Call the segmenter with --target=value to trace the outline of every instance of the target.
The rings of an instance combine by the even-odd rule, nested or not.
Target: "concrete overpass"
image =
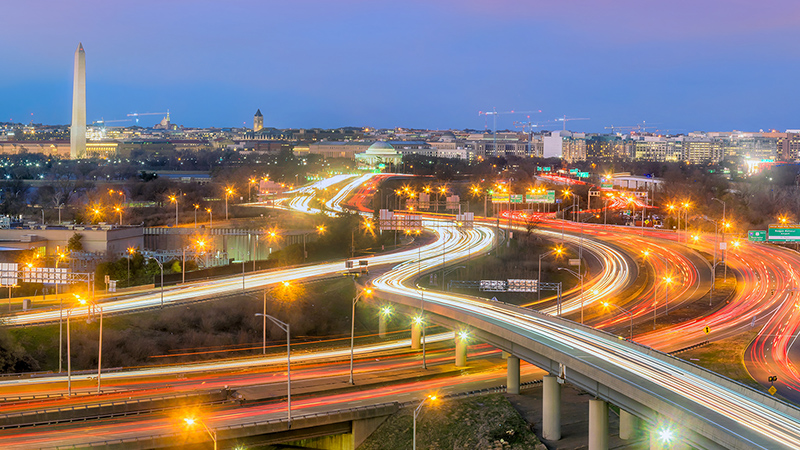
[[[627,430],[638,428],[640,419],[646,422],[652,431],[670,429],[677,441],[703,449],[783,449],[800,448],[800,409],[707,370],[657,351],[567,320],[510,305],[475,298],[428,291],[422,292],[403,284],[428,270],[433,270],[437,262],[423,259],[421,266],[415,261],[401,265],[373,282],[376,294],[382,298],[424,312],[429,320],[457,329],[468,329],[474,337],[507,351],[515,358],[509,358],[509,386],[518,385],[519,359],[527,361],[553,374],[545,378],[544,425],[545,438],[560,439],[559,407],[560,381],[567,381],[596,396],[590,407],[590,449],[604,449],[608,438],[607,419],[607,403],[614,404],[622,409],[621,422]],[[456,365],[463,361],[467,345],[457,346]]]

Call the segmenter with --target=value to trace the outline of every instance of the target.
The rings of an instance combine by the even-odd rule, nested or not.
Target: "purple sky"
[[[0,42],[4,42],[0,83],[0,121],[67,123],[70,119],[73,52],[80,40],[87,51],[87,120],[124,119],[127,113],[170,111],[174,122],[189,126],[251,126],[254,111],[260,107],[268,127],[328,127],[349,126],[447,128],[483,128],[485,120],[477,111],[543,110],[531,116],[533,122],[551,121],[559,116],[586,117],[592,120],[570,122],[569,129],[588,131],[647,122],[678,133],[699,130],[744,130],[800,128],[800,3],[795,0],[656,1],[652,0],[422,1],[334,1],[330,0],[256,1],[149,0],[127,1],[30,0],[4,3]],[[509,128],[526,115],[500,115],[497,128]],[[141,123],[154,124],[160,117],[150,116]]]

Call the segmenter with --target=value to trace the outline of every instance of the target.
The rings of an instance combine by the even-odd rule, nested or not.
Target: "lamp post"
[[[160,269],[161,278],[160,287],[160,298],[161,306],[160,306],[163,310],[164,303],[164,299],[163,295],[164,291],[164,270],[162,262],[157,259],[153,257],[148,258],[151,259],[155,261],[158,265]]]
[[[562,254],[563,250],[561,247],[556,247],[556,248],[548,252],[539,255],[538,267],[537,290],[538,301],[541,301],[541,263],[543,258],[551,254],[555,253],[559,256]]]
[[[657,304],[657,286],[654,282],[654,331],[656,328]],[[652,253],[648,250],[644,250],[642,253],[644,258],[646,258],[652,254],[659,258],[664,264],[666,269],[667,265],[666,259],[665,259],[656,253]],[[665,291],[665,303],[667,295]],[[654,272],[655,274],[655,267]],[[666,282],[666,277],[665,280]],[[671,277],[670,280],[671,282]]]
[[[188,417],[184,419],[185,424],[190,427],[199,422],[203,426],[205,431],[209,434],[213,442],[214,450],[217,450],[217,434],[216,430],[211,429],[201,420]]]
[[[290,324],[283,322],[276,318],[270,315],[260,313],[256,313],[255,316],[263,316],[269,319],[285,332],[287,336],[287,418],[289,427],[291,427],[291,360],[290,337]]]
[[[612,303],[608,302],[602,302],[603,306],[608,307],[608,306],[612,306],[618,309],[619,309],[629,316],[630,320],[630,335],[629,340],[632,340],[632,334],[633,316],[630,311],[622,307]]]
[[[282,281],[280,285],[274,288],[270,289],[264,291],[263,302],[263,310],[262,317],[263,321],[262,328],[262,354],[266,355],[266,346],[267,324],[267,315],[266,311],[267,303],[267,297],[268,293],[275,291],[278,287],[286,288],[290,288],[290,283],[286,281]]]
[[[356,297],[354,298],[352,303],[351,324],[350,356],[349,379],[349,384],[354,385],[353,367],[354,363],[354,327],[355,307],[357,302],[361,299],[362,295],[371,295],[372,289],[366,288],[358,293]]]
[[[581,287],[580,300],[581,298],[581,324],[585,323],[584,322],[584,306],[583,283],[583,274],[579,273],[567,268],[559,267],[558,270],[564,270],[574,276],[580,281]]]
[[[254,178],[250,178],[248,182],[248,202],[252,202],[252,188],[253,184],[257,183],[258,181]]]
[[[707,221],[714,223],[715,227],[715,238],[713,244],[714,249],[713,258],[713,263],[711,273],[711,286],[709,300],[709,306],[712,306],[712,301],[713,295],[716,276],[717,258],[718,234],[718,223],[704,216],[702,218]]]
[[[177,196],[173,195],[169,195],[169,200],[173,203],[175,203],[175,225],[177,228],[178,224],[178,200]]]
[[[122,214],[123,210],[122,207],[118,206],[116,206],[113,210],[119,214],[119,225],[122,225]]]
[[[213,228],[213,215],[212,210],[211,208],[207,208],[206,211],[209,215],[209,217],[210,223],[209,228]]]
[[[197,228],[197,213],[200,207],[199,204],[194,204],[194,228]]]
[[[87,315],[89,312],[88,307],[90,306],[100,311],[99,318],[99,334],[98,357],[97,386],[97,394],[100,394],[101,384],[102,351],[103,322],[103,310],[102,306],[97,303],[93,301],[88,301],[79,297],[78,296],[78,300],[81,305],[87,305]]]
[[[234,190],[230,187],[227,187],[225,191],[225,212],[226,222],[229,218],[228,213],[228,197],[233,194],[234,194]]]
[[[127,262],[127,284],[126,288],[130,286],[130,261],[131,257],[136,251],[134,247],[128,247],[127,250],[128,255]]]
[[[430,395],[425,398],[422,401],[415,410],[413,416],[413,439],[412,450],[416,450],[416,420],[422,408],[426,401],[430,400],[432,402],[437,400],[437,395]]]
[[[667,276],[663,278],[663,280],[665,284],[665,308],[666,310],[665,315],[668,315],[669,310],[668,297],[668,292],[669,284],[671,284],[672,280],[671,276]]]

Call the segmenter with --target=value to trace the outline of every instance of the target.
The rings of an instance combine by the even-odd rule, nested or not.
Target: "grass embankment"
[[[502,394],[493,394],[456,400],[438,400],[434,403],[426,403],[417,418],[417,448],[432,449],[470,449],[545,449],[529,426]],[[415,406],[410,406],[403,409],[388,419],[360,446],[358,450],[407,450],[412,444],[413,413]]]
[[[751,377],[745,366],[743,358],[744,351],[758,332],[758,327],[752,330],[733,337],[710,343],[702,347],[681,353],[676,356],[726,377],[757,389],[765,391],[763,387]]]

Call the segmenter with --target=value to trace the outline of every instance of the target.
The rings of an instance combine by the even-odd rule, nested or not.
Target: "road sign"
[[[509,198],[510,200],[509,194],[497,193],[493,193],[491,199],[492,204],[499,203],[509,203]]]
[[[768,231],[768,241],[783,241],[800,242],[800,224],[770,224]]]
[[[748,240],[751,242],[763,242],[767,240],[767,231],[765,230],[752,230],[748,231]]]
[[[613,183],[602,183],[601,187],[602,189],[606,189],[610,190],[614,188],[614,187]]]
[[[521,194],[511,194],[510,197],[510,203],[519,204],[523,203],[523,195]]]
[[[768,391],[770,394],[774,396],[777,391],[777,389],[773,386],[771,386]]]
[[[706,326],[703,330],[707,336],[710,332],[710,327]]]
[[[589,177],[589,173],[587,172],[577,172],[577,177],[580,178],[587,178]]]
[[[554,203],[556,199],[555,198],[555,190],[548,190],[542,194],[526,194],[526,203]]]
[[[719,249],[722,250],[726,250],[727,247],[727,243],[723,242],[719,243]]]

